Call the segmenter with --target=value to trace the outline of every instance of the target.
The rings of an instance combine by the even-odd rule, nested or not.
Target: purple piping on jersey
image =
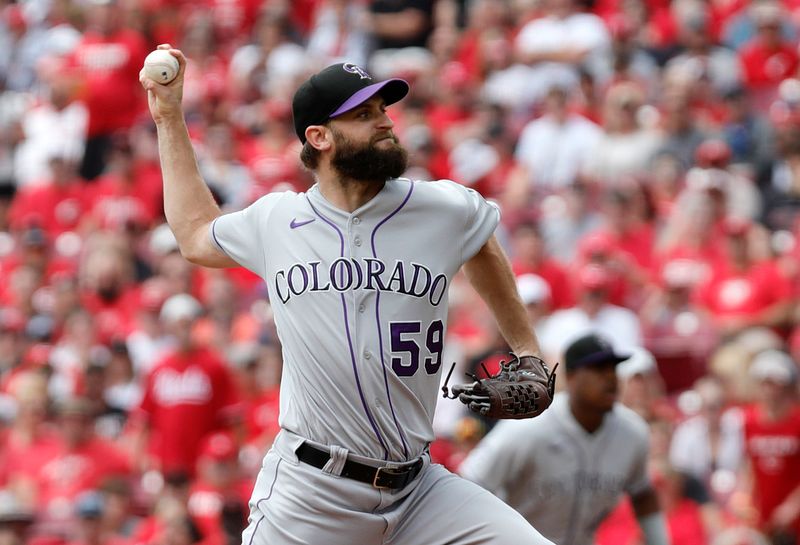
[[[395,425],[400,436],[403,448],[404,457],[408,459],[408,449],[404,433],[398,422],[390,395],[390,391],[388,383],[388,375],[385,362],[382,338],[382,332],[380,316],[380,290],[376,290],[376,300],[375,309],[380,351],[387,399]],[[409,200],[414,188],[413,180],[410,184],[409,190],[403,202],[392,212],[375,226],[371,235],[371,243],[373,258],[377,258],[375,239],[378,229],[401,210]]]
[[[215,233],[216,220],[220,218],[216,218],[212,221],[211,226],[211,235],[214,241],[217,245],[222,251],[224,253],[230,258],[233,259],[233,258],[221,244],[218,239]]]
[[[270,499],[272,495],[275,483],[278,477],[279,469],[282,460],[280,457],[277,463],[275,471],[275,475],[271,484],[268,495],[266,497],[261,499],[255,504],[258,509],[262,501],[266,501]],[[252,545],[254,538],[261,523],[265,518],[266,514],[265,516],[262,512],[262,515],[257,522],[249,541],[248,540],[248,545]]]
[[[384,459],[388,459],[388,448],[372,416],[367,404],[360,382],[356,361],[354,349],[349,328],[347,309],[344,293],[342,293],[341,298],[344,317],[344,321],[348,343],[351,359],[355,380],[363,408],[366,414],[375,434],[384,450]],[[340,257],[344,257],[344,235],[334,223],[319,212],[307,197],[306,197],[312,209],[316,215],[335,230],[339,236],[340,240]]]

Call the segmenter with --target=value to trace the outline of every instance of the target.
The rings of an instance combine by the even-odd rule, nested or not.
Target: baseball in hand
[[[144,62],[144,67],[145,75],[158,83],[166,85],[176,77],[179,70],[179,63],[176,57],[170,54],[167,50],[160,49],[154,51],[147,55]]]

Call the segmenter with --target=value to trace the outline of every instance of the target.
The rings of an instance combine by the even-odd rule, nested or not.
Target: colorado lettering
[[[398,260],[390,269],[382,260],[371,258],[356,259],[350,258],[338,258],[326,267],[318,261],[303,263],[296,263],[286,269],[278,270],[274,278],[275,293],[284,305],[293,297],[308,293],[333,291],[342,292],[360,289],[399,293],[419,298],[427,298],[432,305],[439,306],[447,289],[447,278],[445,274],[434,275],[427,267],[417,263],[407,263]]]

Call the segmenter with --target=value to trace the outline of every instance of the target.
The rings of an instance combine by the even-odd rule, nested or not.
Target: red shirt
[[[0,488],[17,479],[25,479],[34,480],[40,469],[58,444],[58,437],[50,430],[43,427],[41,432],[37,433],[31,442],[24,441],[10,429],[0,435]]]
[[[755,493],[754,500],[762,521],[768,520],[777,506],[796,488],[800,485],[800,407],[794,407],[789,414],[779,421],[768,421],[762,411],[756,406],[750,406],[744,409],[744,421],[745,449],[752,463],[754,477]]]
[[[242,158],[253,179],[253,184],[249,197],[249,201],[254,201],[264,195],[273,191],[291,189],[297,191],[301,191],[305,189],[301,172],[299,166],[295,148],[290,144],[294,143],[287,140],[285,147],[271,148],[260,138],[246,143],[242,147]]]
[[[61,186],[50,183],[43,185],[25,186],[14,196],[9,213],[9,222],[12,229],[17,230],[22,230],[32,225],[38,225],[52,238],[66,231],[72,231],[76,230],[82,217],[87,211],[89,207],[88,198],[85,186],[80,179],[75,179],[66,185]]]
[[[572,307],[574,304],[574,299],[572,287],[570,279],[565,269],[553,259],[545,259],[538,267],[518,262],[512,262],[512,270],[517,277],[526,274],[534,274],[539,276],[546,281],[550,289],[550,306],[551,310],[558,310]]]
[[[762,41],[756,38],[744,45],[740,51],[740,59],[743,67],[745,84],[749,87],[753,88],[777,86],[783,80],[796,74],[800,61],[796,48],[788,44],[781,44],[775,48],[770,48]]]
[[[147,52],[145,39],[137,31],[122,29],[110,36],[104,36],[91,31],[84,33],[82,40],[73,53],[75,65],[85,74],[86,103],[89,111],[89,120],[88,133],[90,137],[102,134],[107,134],[119,129],[130,127],[136,117],[145,107],[145,96],[137,79]]]
[[[240,480],[227,488],[221,489],[203,481],[199,481],[192,486],[187,504],[189,514],[198,526],[205,538],[204,543],[217,542],[221,545],[225,543],[221,519],[222,510],[226,503],[233,502],[239,503],[245,517],[249,511],[248,503],[253,487],[252,480]]]
[[[278,422],[279,412],[279,389],[278,387],[265,391],[257,398],[244,402],[243,408],[245,423],[247,430],[247,438],[248,442],[255,442],[259,444],[258,440],[264,436],[275,437],[280,429]]]
[[[699,504],[686,498],[679,500],[666,514],[668,532],[671,542],[677,545],[706,545],[708,542]],[[596,534],[596,545],[635,545],[641,543],[641,531],[637,522],[629,499],[625,498],[618,505],[600,525]]]
[[[789,281],[780,272],[773,261],[753,264],[747,271],[735,271],[728,265],[720,265],[712,272],[710,280],[699,290],[698,295],[701,302],[716,318],[739,317],[752,316],[791,296],[792,287]]]
[[[126,476],[131,474],[131,464],[126,455],[113,443],[96,435],[72,450],[62,441],[52,445],[48,456],[38,471],[37,479],[39,486],[38,503],[47,509],[57,507],[60,502],[72,502],[80,493],[97,488],[110,476]]]
[[[151,226],[161,214],[160,194],[153,194],[152,182],[146,186],[147,191],[144,191],[137,172],[134,176],[135,183],[128,184],[116,175],[106,175],[96,181],[96,185],[91,197],[91,214],[102,228],[119,229],[124,227],[129,221],[142,226]]]
[[[220,359],[207,348],[198,348],[188,353],[172,353],[158,363],[147,378],[141,409],[149,420],[152,431],[152,450],[160,462],[162,471],[183,470],[193,475],[202,440],[206,435],[224,425],[226,414],[235,408],[236,398],[232,378]]]
[[[118,296],[110,300],[105,300],[94,292],[85,292],[81,294],[81,305],[94,316],[95,328],[98,338],[102,342],[108,342],[112,339],[126,336],[132,330],[137,313],[140,297],[138,286],[129,286],[123,288]]]

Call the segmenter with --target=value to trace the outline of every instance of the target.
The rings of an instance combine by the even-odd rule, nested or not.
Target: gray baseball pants
[[[304,439],[284,430],[279,435],[264,459],[250,502],[249,524],[243,534],[243,545],[554,545],[537,531],[518,513],[492,494],[473,483],[451,473],[439,464],[431,464],[428,454],[420,474],[402,490],[381,489],[335,474],[337,463],[330,463],[322,469],[300,462],[295,452]],[[345,456],[343,449],[335,455]]]

